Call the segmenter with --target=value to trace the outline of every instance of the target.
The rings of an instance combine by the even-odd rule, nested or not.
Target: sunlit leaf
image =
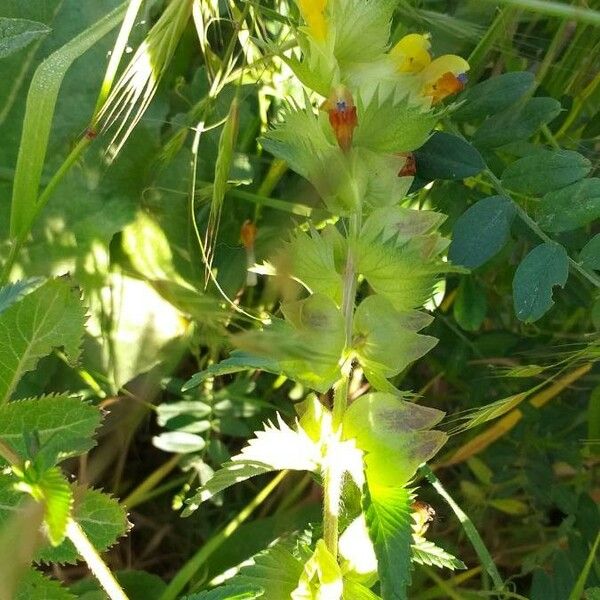
[[[463,569],[467,568],[465,564],[454,556],[425,538],[420,537],[412,546],[412,561],[420,564],[430,566],[435,566],[439,568],[447,568],[451,570]]]
[[[332,600],[341,600],[343,591],[342,573],[338,563],[325,544],[324,540],[319,539],[314,552],[305,564],[298,585],[291,595],[292,600],[316,600],[320,598],[325,598]]]
[[[10,55],[29,45],[34,41],[41,39],[51,31],[45,24],[25,19],[15,18],[0,18],[0,59]]]

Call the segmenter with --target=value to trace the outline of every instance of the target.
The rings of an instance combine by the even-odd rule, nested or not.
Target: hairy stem
[[[129,600],[109,569],[91,543],[78,523],[70,519],[67,525],[66,534],[68,538],[73,544],[111,600]]]

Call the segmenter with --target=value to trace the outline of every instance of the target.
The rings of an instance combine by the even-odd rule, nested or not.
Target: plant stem
[[[568,4],[556,2],[551,0],[484,0],[490,2],[513,6],[529,11],[549,16],[554,16],[564,19],[573,20],[597,26],[600,26],[600,12],[590,9],[572,6]]]
[[[69,539],[73,544],[111,600],[129,600],[109,569],[88,539],[85,533],[77,522],[72,519],[67,523],[66,534]]]
[[[285,477],[289,471],[284,470],[271,480],[255,497],[228,525],[201,547],[195,555],[187,562],[183,566],[171,581],[158,600],[175,600],[199,569],[206,561],[234,532],[250,515],[257,507],[261,505]]]
[[[504,588],[504,583],[489,552],[471,519],[464,512],[445,489],[430,467],[426,465],[422,465],[419,470],[431,484],[440,496],[445,500],[455,513],[488,574],[489,574],[497,591],[502,591]]]

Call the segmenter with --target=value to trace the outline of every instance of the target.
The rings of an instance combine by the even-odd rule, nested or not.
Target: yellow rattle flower
[[[391,57],[397,70],[402,73],[419,73],[431,63],[431,56],[429,52],[431,46],[428,34],[424,35],[414,33],[405,36],[394,46],[390,52]]]
[[[327,4],[327,0],[298,0],[299,9],[306,24],[310,34],[315,40],[321,42],[325,40],[327,33],[327,24],[325,16],[325,9]]]
[[[444,55],[432,61],[420,74],[423,81],[422,95],[431,98],[433,104],[437,104],[447,97],[463,90],[467,80],[466,72],[470,69],[468,62],[460,56],[452,55]]]

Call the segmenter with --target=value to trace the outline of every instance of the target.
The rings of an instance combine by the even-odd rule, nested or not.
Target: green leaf
[[[447,180],[461,180],[476,175],[486,167],[485,162],[476,148],[460,137],[443,132],[436,131],[422,147],[414,153],[418,178],[427,181],[442,179]]]
[[[29,569],[20,582],[12,600],[75,600],[76,596],[66,589],[57,581],[50,579],[35,569]]]
[[[538,223],[544,230],[557,233],[574,229],[588,224],[600,218],[600,178],[587,178],[560,190],[546,194],[540,203],[538,209]]]
[[[197,373],[182,386],[182,391],[185,392],[196,387],[209,378],[238,373],[250,370],[263,370],[272,373],[280,373],[280,367],[278,362],[272,359],[253,355],[240,351],[233,351],[229,358],[216,364],[210,366],[206,369]]]
[[[438,339],[415,333],[433,322],[430,316],[416,311],[404,312],[396,311],[390,301],[380,295],[372,295],[365,299],[356,310],[354,322],[354,349],[357,353],[359,362],[367,369],[388,378],[398,374],[414,361],[423,356],[436,345]]]
[[[51,29],[42,23],[25,19],[15,18],[0,18],[0,59],[10,55],[24,48],[34,41],[40,39],[49,33]]]
[[[365,516],[369,532],[377,558],[382,597],[391,600],[407,600],[407,588],[410,583],[412,530],[413,520],[411,514],[412,495],[409,490],[401,487],[390,487],[374,486],[370,484],[368,494],[365,500]]]
[[[462,103],[457,110],[452,113],[454,119],[465,121],[483,117],[503,111],[513,105],[533,87],[535,78],[533,73],[525,71],[507,73],[488,79],[469,88],[457,98],[457,103]]]
[[[206,445],[205,439],[196,434],[183,431],[172,431],[162,433],[152,438],[152,444],[157,448],[166,452],[179,453],[183,454],[197,452],[203,450]]]
[[[591,442],[589,446],[591,453],[597,456],[600,455],[600,385],[593,389],[590,395],[587,414],[588,432],[587,438]]]
[[[75,37],[41,63],[34,74],[28,93],[21,140],[14,179],[11,207],[10,232],[13,237],[25,235],[31,226],[37,210],[36,204],[58,93],[67,70],[73,62],[120,23],[127,6],[123,4]]]
[[[47,534],[52,546],[57,546],[62,543],[65,538],[67,524],[70,517],[73,501],[73,493],[69,484],[58,468],[54,467],[46,471],[34,485],[40,492],[43,498],[45,510],[44,519],[47,529]]]
[[[502,196],[492,196],[479,201],[465,212],[455,223],[453,234],[448,256],[453,263],[472,269],[479,267],[486,262],[501,250],[508,240],[511,224],[515,214],[515,210],[511,200]]]
[[[475,280],[471,275],[462,279],[457,291],[457,293],[453,307],[453,314],[456,321],[464,330],[471,331],[477,331],[481,326],[485,318],[487,310],[487,305],[485,291]]]
[[[24,373],[33,369],[40,358],[48,354],[55,348],[63,348],[71,362],[75,362],[79,354],[85,321],[85,309],[81,302],[79,290],[73,286],[68,279],[55,279],[49,281],[0,314],[0,399],[0,403],[7,402],[14,391],[17,384]]]
[[[591,171],[591,162],[579,153],[566,150],[541,150],[530,155],[524,157],[511,164],[504,172],[502,176],[502,182],[505,187],[516,192],[532,195],[542,195],[572,184],[584,178]]]
[[[183,597],[182,600],[255,600],[253,599],[264,597],[264,593],[262,588],[238,585],[225,585],[212,590],[202,592],[188,596]]]
[[[579,257],[579,261],[583,267],[589,270],[600,270],[600,234],[596,234],[584,247],[581,251]]]
[[[360,583],[351,579],[344,579],[344,587],[343,600],[382,600],[379,596],[372,592],[371,590]]]
[[[343,429],[345,439],[354,439],[357,447],[365,452],[366,475],[369,485],[392,486],[402,486],[407,484],[421,464],[432,458],[447,440],[447,435],[439,431],[429,429],[443,419],[443,412],[400,399],[397,395],[386,393],[371,393],[363,396],[353,402],[344,414]]]
[[[41,446],[36,454],[37,460],[41,460],[46,467],[53,466],[58,461],[84,453],[96,445],[93,436],[101,421],[101,414],[98,408],[84,402],[77,398],[59,395],[42,397],[33,399],[15,401],[0,407],[0,439],[9,444],[23,458],[29,457],[25,433],[35,434]]]
[[[463,562],[425,538],[419,537],[412,546],[412,558],[413,562],[423,565],[430,566],[435,566],[439,568],[447,568],[451,570],[464,569],[468,568]]]
[[[103,552],[115,543],[117,539],[127,531],[128,524],[124,510],[115,499],[97,490],[75,488],[75,501],[72,518],[81,526],[89,540],[98,552]],[[37,561],[46,563],[51,562],[73,564],[79,560],[78,553],[70,541],[66,539],[63,543],[54,548],[48,547],[42,549],[37,556]]]
[[[324,540],[320,539],[317,543],[313,554],[305,564],[297,586],[290,596],[295,600],[311,600],[325,597],[329,600],[341,600],[343,589],[342,573],[338,563],[327,547]]]
[[[321,452],[320,445],[312,440],[299,425],[297,431],[291,429],[278,414],[277,426],[270,422],[265,426],[264,431],[255,432],[255,438],[249,440],[247,445],[235,456],[219,470],[187,501],[188,506],[184,512],[184,516],[188,516],[202,503],[227,488],[252,477],[270,472],[287,469],[317,472],[321,461]]]
[[[500,147],[518,140],[523,140],[528,138],[536,132],[541,126],[550,122],[556,118],[562,110],[560,103],[552,98],[542,97],[536,97],[529,100],[520,107],[507,109],[503,112],[488,118],[473,135],[473,142],[478,148],[487,150]]]
[[[113,574],[127,596],[128,600],[159,600],[166,587],[165,582],[158,576],[144,571],[136,570],[123,570],[121,571],[113,571]],[[91,577],[86,579],[80,580],[75,583],[70,585],[69,588],[79,598],[86,600],[106,600],[106,596],[99,583],[95,578]]]
[[[0,288],[0,313],[25,296],[39,287],[44,281],[42,278],[30,278],[15,282],[4,287]]]
[[[294,237],[289,248],[291,263],[290,273],[307,286],[312,293],[320,293],[332,298],[336,303],[340,303],[342,295],[342,275],[337,272],[334,259],[334,250],[332,238],[321,235],[314,229],[308,234],[299,231]]]
[[[533,249],[525,258],[518,267],[513,280],[513,296],[515,311],[518,318],[525,322],[534,322],[543,316],[554,304],[552,297],[554,286],[565,287],[569,271],[568,255],[563,246],[555,243],[544,243]]]
[[[358,124],[354,133],[353,144],[376,152],[391,154],[412,151],[422,146],[426,141],[439,116],[433,111],[426,112],[419,106],[410,103],[407,97],[396,100],[394,94],[390,94],[386,97],[380,97],[384,94],[377,90],[368,104],[364,104],[359,96],[357,100]]]

